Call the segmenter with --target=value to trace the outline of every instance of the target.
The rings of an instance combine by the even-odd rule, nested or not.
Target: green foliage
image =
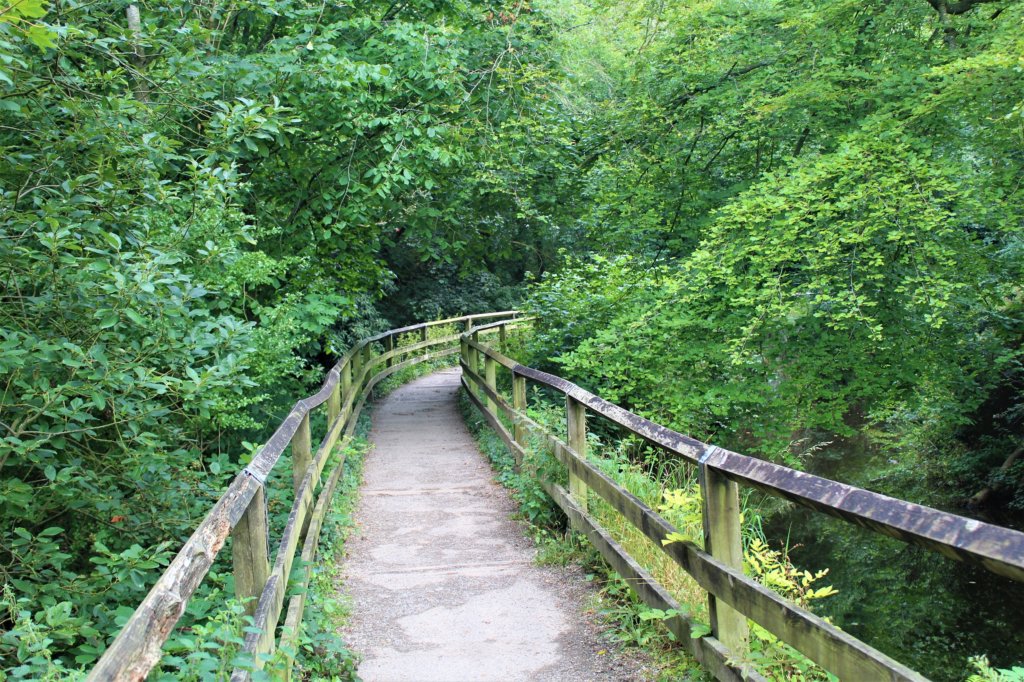
[[[323,367],[359,337],[396,325],[396,318],[510,306],[515,297],[508,285],[525,277],[520,251],[536,252],[556,239],[545,213],[560,207],[553,192],[543,205],[515,197],[530,183],[547,186],[547,175],[531,172],[531,159],[572,155],[567,139],[546,139],[559,124],[521,115],[541,103],[551,58],[542,39],[546,18],[518,8],[508,21],[482,20],[490,6],[483,3],[420,2],[325,6],[316,3],[137,6],[141,25],[131,26],[126,4],[9,2],[0,13],[0,277],[0,578],[32,618],[69,600],[77,632],[45,644],[53,666],[88,666],[117,630],[122,609],[136,603],[251,449],[245,444],[261,442],[294,401],[320,383]],[[520,131],[499,158],[488,149],[513,128]],[[30,677],[52,665],[36,655]],[[478,211],[483,185],[491,208]],[[13,617],[0,617],[0,630],[13,626]],[[204,636],[230,644],[213,630]],[[196,676],[210,672],[197,660]]]
[[[72,616],[72,603],[67,601],[56,603],[42,610],[35,610],[29,599],[18,599],[9,585],[3,587],[3,605],[8,626],[0,638],[1,650],[5,663],[4,670],[0,672],[0,680],[60,680],[77,678],[54,654],[57,642],[73,640],[83,623]]]
[[[196,623],[186,630],[175,635],[164,647],[164,655],[161,661],[161,671],[154,676],[159,680],[186,680],[190,682],[213,679],[228,679],[236,665],[252,669],[252,662],[244,660],[240,653],[244,638],[252,624],[252,618],[246,615],[242,604],[215,590],[208,598],[211,603],[219,605],[217,610],[201,623]]]
[[[893,2],[870,6],[843,0],[811,2],[590,3],[549,1],[563,81],[563,105],[577,116],[579,135],[573,220],[563,228],[585,236],[564,255],[565,266],[532,287],[525,306],[540,317],[528,364],[545,366],[649,418],[709,442],[794,466],[841,471],[848,482],[951,510],[980,491],[1016,525],[1023,490],[1019,464],[1007,459],[1018,447],[1022,416],[1021,201],[1021,5],[1014,3]],[[984,649],[990,622],[1005,622],[1001,603],[991,598],[987,618],[974,608],[965,578],[949,585],[949,567],[904,553],[895,561],[878,546],[859,558],[821,531],[801,534],[801,542],[834,550],[815,559],[835,569],[840,592],[823,606],[839,623],[934,678],[955,679],[968,655]],[[992,653],[1001,666],[1020,658],[1016,639]],[[876,592],[884,617],[874,619],[861,606]],[[853,456],[858,443],[874,443],[871,457]],[[858,465],[836,465],[845,456]]]
[[[90,664],[116,629],[123,605],[134,604],[246,455],[295,400],[320,382],[323,368],[358,337],[422,318],[516,306],[520,283],[536,280],[528,305],[542,317],[531,345],[539,364],[565,372],[608,398],[698,437],[799,466],[806,453],[799,442],[865,434],[891,448],[894,463],[875,477],[926,502],[991,486],[994,501],[1012,510],[1024,506],[1019,465],[999,467],[1017,446],[1024,409],[1020,137],[1023,109],[1021,3],[902,0],[886,3],[701,0],[689,3],[377,1],[350,5],[240,3],[138,7],[142,25],[129,27],[125,4],[24,1],[0,9],[0,573],[16,604],[0,626],[55,633],[18,667],[27,678]],[[561,522],[540,490],[515,481],[528,515],[555,528]],[[76,633],[42,624],[59,617],[70,593]]]
[[[1011,669],[997,669],[992,667],[985,656],[977,656],[970,659],[970,663],[974,672],[967,678],[967,682],[1019,682],[1024,679],[1024,667],[1015,666]]]

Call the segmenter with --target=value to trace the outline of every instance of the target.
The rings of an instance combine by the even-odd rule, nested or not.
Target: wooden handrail
[[[477,320],[499,318],[510,321],[517,316],[516,310],[456,317],[394,329],[363,339],[351,347],[327,374],[319,392],[298,401],[251,462],[239,472],[154,585],[88,675],[88,681],[143,680],[162,657],[162,647],[231,534],[238,596],[257,598],[249,605],[257,631],[247,633],[243,650],[251,654],[271,653],[276,646],[276,633],[284,602],[286,585],[298,547],[306,561],[314,555],[323,518],[345,461],[338,462],[316,500],[314,495],[335,445],[345,445],[353,435],[358,416],[373,387],[386,377],[415,364],[453,355],[459,351],[457,334],[429,340],[427,331],[432,327],[462,324],[469,330]],[[271,569],[269,563],[266,499],[263,490],[282,453],[291,445],[297,449],[294,502]],[[311,458],[308,430],[310,412],[327,404],[328,429]],[[283,638],[293,645],[301,622],[304,600],[291,599]],[[420,331],[420,342],[397,346],[398,336]],[[387,352],[371,357],[371,344],[387,339]],[[249,671],[236,669],[231,680],[248,680]],[[393,362],[397,357],[422,352],[399,362]],[[308,583],[310,572],[305,570],[303,588]],[[290,660],[283,675],[290,676]],[[256,667],[263,665],[258,657],[254,659]]]
[[[731,479],[815,510],[954,558],[979,564],[991,571],[1024,582],[1024,533],[897,499],[703,443],[648,420],[603,399],[562,378],[518,364],[511,369],[513,373],[557,390],[586,405],[588,409],[669,452],[695,464],[700,462],[721,472]]]
[[[521,462],[526,432],[533,432],[568,471],[571,493],[545,482],[545,487],[576,528],[587,534],[612,565],[640,581],[637,594],[652,607],[663,608],[672,600],[608,535],[587,512],[587,490],[593,490],[708,591],[713,636],[691,640],[684,636],[694,625],[681,615],[668,622],[683,644],[721,680],[760,679],[756,674],[733,663],[743,658],[748,617],[842,679],[925,680],[923,676],[773,592],[743,574],[739,542],[738,485],[749,486],[886,535],[936,551],[955,559],[972,562],[1015,580],[1024,580],[1024,533],[910,503],[716,447],[684,435],[632,413],[560,377],[522,365],[479,341],[479,333],[461,335],[463,382],[468,396]],[[704,504],[705,550],[689,542],[664,542],[676,529],[588,460],[580,436],[589,410],[667,452],[683,458],[699,468]],[[527,379],[565,394],[570,443],[564,443],[526,415],[525,386]],[[511,403],[498,390],[492,373],[480,374],[480,357],[487,366],[501,365],[510,371],[514,390]],[[513,435],[499,419],[499,413],[516,425]]]

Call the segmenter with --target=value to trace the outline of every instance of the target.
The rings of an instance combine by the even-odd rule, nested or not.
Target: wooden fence
[[[321,476],[336,444],[343,448],[352,436],[360,411],[375,384],[405,367],[459,353],[458,333],[429,339],[428,329],[461,324],[467,332],[480,320],[514,320],[514,311],[460,317],[395,329],[360,341],[331,369],[319,392],[298,402],[250,464],[240,471],[158,580],[88,676],[88,681],[143,680],[161,658],[163,645],[230,536],[237,598],[248,601],[254,627],[246,635],[243,651],[254,656],[257,667],[262,664],[259,655],[272,653],[278,646],[292,652],[297,646],[308,584],[322,524],[345,462],[338,461],[324,483]],[[294,502],[271,564],[265,484],[283,452],[290,444],[293,464]],[[314,453],[310,425],[310,414],[325,406],[328,428]],[[290,599],[285,613],[285,593],[297,550],[301,546],[300,592]],[[230,680],[240,682],[250,679],[249,670],[236,669]],[[291,675],[290,659],[279,674],[286,679]],[[415,342],[398,345],[411,337]],[[279,627],[283,611],[285,615],[283,626]]]
[[[674,615],[665,622],[691,654],[719,680],[764,680],[747,665],[748,618],[841,679],[858,682],[893,680],[925,680],[923,676],[744,575],[740,525],[739,485],[751,487],[888,536],[924,547],[954,559],[980,564],[989,570],[1019,581],[1024,580],[1024,534],[871,492],[705,444],[633,414],[561,378],[524,366],[480,341],[482,336],[498,331],[504,341],[507,324],[481,326],[461,336],[462,381],[469,397],[511,450],[517,462],[522,462],[529,434],[541,440],[568,472],[569,491],[549,482],[541,482],[577,530],[585,534],[615,570],[632,586],[640,598],[653,608],[679,611],[679,604],[587,512],[588,490],[592,490],[670,557],[708,593],[711,635],[694,638],[690,634],[696,624],[683,615]],[[606,419],[674,457],[682,458],[698,468],[703,504],[704,549],[689,542],[663,542],[675,529],[654,511],[587,460],[586,428],[590,413]],[[527,382],[543,385],[566,395],[567,442],[563,442],[527,416]],[[511,399],[497,389],[496,370],[499,365],[511,374]]]

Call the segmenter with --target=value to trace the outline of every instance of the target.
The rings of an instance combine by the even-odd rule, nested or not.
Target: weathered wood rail
[[[528,437],[538,438],[567,470],[570,491],[550,482],[542,482],[554,501],[565,511],[573,527],[585,534],[605,558],[647,604],[657,609],[680,609],[677,601],[645,571],[587,511],[588,492],[592,490],[670,557],[708,593],[711,635],[695,638],[689,635],[696,624],[681,614],[665,622],[691,654],[719,680],[764,680],[744,662],[748,638],[748,618],[844,681],[925,680],[922,675],[792,603],[744,575],[740,527],[739,485],[749,486],[876,532],[935,551],[953,559],[975,563],[1013,580],[1024,581],[1024,534],[842,484],[700,442],[633,414],[561,378],[524,366],[481,341],[482,336],[498,331],[503,341],[509,324],[481,326],[461,335],[461,363],[465,392],[510,449],[518,463],[525,456]],[[598,415],[675,457],[682,458],[698,468],[703,501],[704,549],[689,542],[663,542],[676,529],[588,460],[586,434],[588,414]],[[568,442],[562,441],[527,416],[527,381],[564,393]],[[511,397],[499,392],[496,380],[497,365],[511,373]]]
[[[329,372],[319,392],[298,402],[252,461],[240,471],[189,538],[89,674],[88,681],[143,680],[162,657],[162,647],[230,536],[236,595],[247,602],[254,626],[246,636],[243,651],[253,656],[255,667],[262,665],[259,655],[272,653],[276,648],[295,650],[305,603],[305,589],[310,579],[322,523],[345,462],[338,461],[325,482],[321,479],[335,445],[344,446],[352,436],[362,408],[376,383],[406,367],[459,353],[459,334],[430,338],[429,329],[462,325],[467,332],[479,321],[499,319],[496,329],[517,316],[511,311],[459,317],[394,329],[360,341],[347,352]],[[283,452],[291,446],[294,502],[271,564],[265,485]],[[286,588],[299,546],[304,567],[300,572],[300,593],[291,597],[285,613]],[[310,425],[310,414],[325,407],[328,427],[314,453]],[[248,670],[236,669],[230,680],[242,682],[251,678]],[[284,669],[274,672],[287,680],[291,673],[291,660],[286,660]]]

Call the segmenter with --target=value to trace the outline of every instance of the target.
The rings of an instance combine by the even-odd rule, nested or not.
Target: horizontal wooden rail
[[[613,404],[562,378],[518,364],[511,370],[515,374],[555,389],[585,404],[588,409],[669,452],[695,463],[700,462],[721,472],[731,479],[815,510],[957,559],[981,564],[991,571],[1024,582],[1024,534],[1001,527],[886,496],[706,444],[657,424]]]
[[[160,660],[164,644],[225,543],[232,537],[237,596],[251,600],[248,607],[255,627],[246,634],[243,651],[253,655],[255,668],[263,665],[259,656],[276,650],[277,632],[296,552],[300,546],[305,569],[298,571],[303,592],[309,581],[322,523],[345,462],[343,457],[336,461],[327,481],[321,485],[323,473],[339,441],[343,447],[350,441],[362,408],[376,384],[406,367],[459,353],[459,336],[450,334],[430,339],[429,329],[460,325],[470,331],[477,322],[495,320],[494,329],[518,316],[515,310],[458,317],[395,329],[361,340],[348,350],[330,371],[316,394],[298,401],[251,462],[239,472],[140,604],[89,674],[88,681],[143,680]],[[264,488],[283,452],[291,446],[295,494],[288,520],[278,544],[273,566],[268,565],[270,559]],[[281,642],[294,650],[306,600],[297,596],[290,600]],[[309,433],[310,413],[326,404],[328,427],[314,454]],[[248,670],[235,669],[231,680],[247,680],[251,676]],[[418,334],[419,341],[398,345],[405,335]],[[290,658],[284,671],[274,671],[278,677],[290,677]],[[377,343],[384,345],[384,353],[373,353]]]
[[[573,526],[586,534],[614,568],[630,582],[641,599],[655,608],[671,608],[672,598],[621,549],[587,512],[588,490],[596,493],[692,577],[708,594],[713,636],[688,642],[692,623],[684,619],[667,623],[699,661],[720,680],[761,679],[738,663],[745,659],[747,617],[843,680],[925,680],[923,676],[787,600],[743,574],[740,548],[738,485],[749,486],[886,535],[931,549],[951,558],[977,563],[1001,575],[1024,581],[1024,534],[929,508],[801,472],[709,445],[647,420],[601,398],[560,377],[526,367],[481,342],[478,329],[461,336],[463,380],[467,395],[513,452],[518,463],[525,455],[521,433],[532,432],[566,469],[572,492],[544,483],[554,501],[564,510]],[[587,411],[599,415],[671,454],[686,459],[699,469],[704,502],[705,550],[690,542],[665,541],[677,530],[586,458],[584,433]],[[526,415],[525,382],[529,380],[565,394],[569,444],[550,434]],[[493,371],[480,372],[481,361],[487,369],[500,365],[512,373],[512,403],[498,391]],[[515,425],[515,435],[509,432],[500,417]]]

